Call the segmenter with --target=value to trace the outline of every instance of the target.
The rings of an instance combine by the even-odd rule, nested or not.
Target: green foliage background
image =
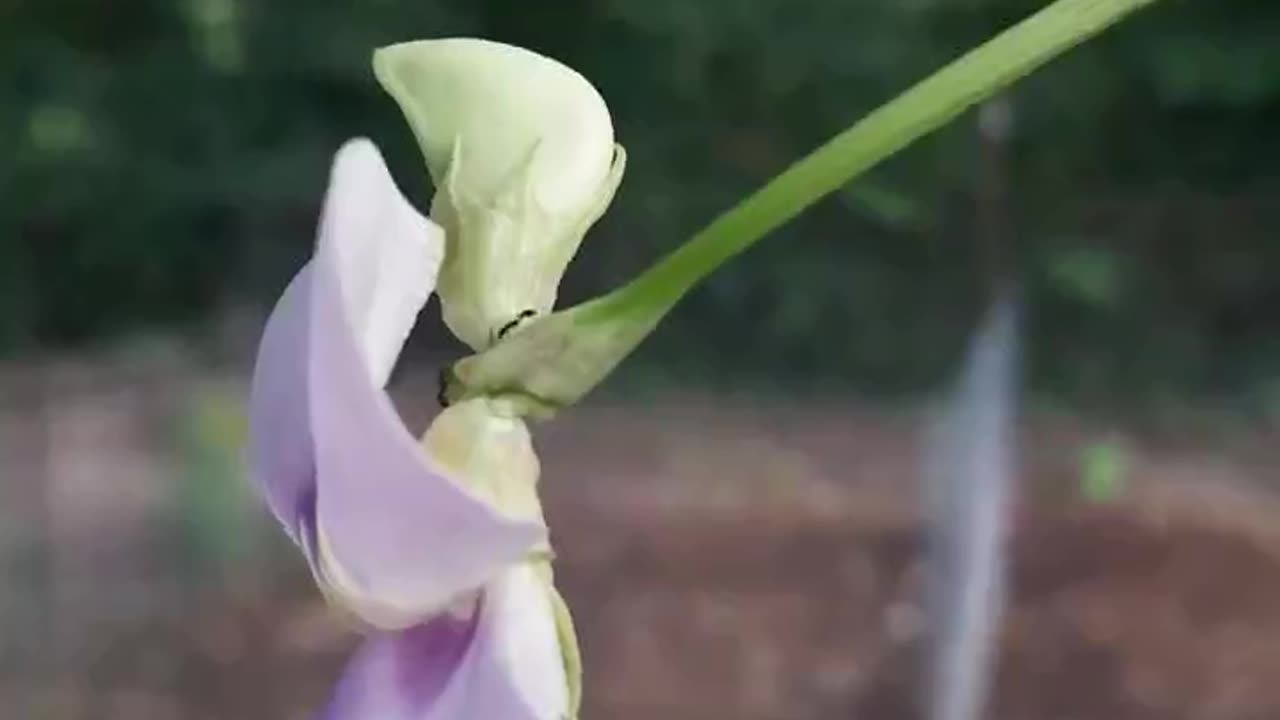
[[[231,303],[270,301],[306,255],[331,153],[349,135],[369,135],[383,146],[402,185],[425,205],[430,187],[406,126],[372,79],[368,61],[372,47],[418,37],[475,34],[531,47],[580,68],[606,96],[632,160],[618,200],[574,264],[565,294],[570,301],[606,289],[637,271],[792,160],[957,54],[1043,4],[1038,0],[708,0],[571,0],[541,4],[510,0],[273,0],[7,0],[0,10],[0,355],[51,347],[75,347],[152,325],[200,329]],[[1039,387],[1078,401],[1218,392],[1256,399],[1280,390],[1280,54],[1280,6],[1265,0],[1166,0],[1019,85],[1011,95],[1015,123],[1005,162],[985,153],[972,116],[916,146],[721,271],[683,303],[627,370],[646,382],[807,385],[840,381],[868,393],[898,393],[932,385],[954,361],[981,286],[979,202],[994,172],[1008,184],[1007,201],[994,206],[1033,302],[1035,379]]]

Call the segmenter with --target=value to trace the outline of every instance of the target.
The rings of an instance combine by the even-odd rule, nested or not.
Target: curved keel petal
[[[529,563],[508,571],[486,588],[475,637],[455,676],[441,693],[432,712],[420,720],[452,720],[466,717],[520,720],[562,720],[569,717],[569,691],[558,635],[551,588]]]
[[[475,635],[476,617],[462,619],[446,614],[428,623],[397,632],[381,632],[371,635],[348,664],[327,707],[318,720],[415,720],[428,717],[441,692],[454,676]]]

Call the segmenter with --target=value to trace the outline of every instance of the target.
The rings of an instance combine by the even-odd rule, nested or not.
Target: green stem
[[[680,247],[625,286],[593,302],[591,310],[609,314],[630,310],[651,315],[657,308],[662,315],[694,285],[713,270],[851,179],[1067,50],[1155,0],[1059,0],[943,68],[824,144],[716,219]]]

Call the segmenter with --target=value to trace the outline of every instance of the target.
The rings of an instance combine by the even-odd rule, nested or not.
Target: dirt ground
[[[991,717],[1060,719],[1107,718],[1280,718],[1280,599],[1280,572],[1274,547],[1262,547],[1255,538],[1225,528],[1200,525],[1193,518],[1166,523],[1153,522],[1128,509],[1076,508],[1039,509],[1022,517],[1012,569],[1013,604],[1002,628],[1000,659]],[[883,661],[855,695],[853,717],[920,718],[916,702],[917,646],[896,647],[891,633],[882,633],[873,644],[884,649]],[[882,578],[892,585],[901,569],[886,559]]]
[[[557,577],[575,613],[587,663],[586,719],[627,720],[921,718],[920,659],[929,631],[922,608],[921,530],[916,510],[914,422],[906,416],[764,409],[729,413],[701,404],[646,415],[598,408],[540,433],[547,507],[559,556]],[[1100,429],[1051,420],[1029,430],[1022,498],[1012,545],[1012,602],[1001,629],[999,671],[988,717],[1006,720],[1268,720],[1280,717],[1280,500],[1272,495],[1274,437],[1259,435],[1224,443],[1171,443],[1120,434],[1135,458],[1128,491],[1107,506],[1086,502],[1073,492],[1074,460]],[[220,719],[303,718],[320,701],[356,639],[325,612],[296,563],[250,592],[209,594],[195,602],[181,623],[146,628],[95,653],[89,670],[73,678],[83,693],[51,692],[33,702],[34,718]]]
[[[923,717],[920,678],[928,630],[923,612],[920,527],[903,512],[901,525],[880,518],[865,525],[760,521],[746,525],[740,518],[668,520],[621,543],[626,549],[606,560],[566,553],[565,588],[576,601],[588,657],[593,658],[592,717],[741,718],[872,718],[893,720]],[[1269,528],[1227,523],[1180,498],[1163,497],[1163,511],[1128,503],[1111,507],[1056,503],[1022,508],[1013,545],[1011,606],[1001,629],[999,668],[989,717],[1013,720],[1155,719],[1238,720],[1280,717],[1280,552]]]

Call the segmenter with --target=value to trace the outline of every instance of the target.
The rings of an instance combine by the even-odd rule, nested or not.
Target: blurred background
[[[1280,6],[1262,0],[1164,1],[859,179],[711,277],[586,405],[537,430],[562,585],[577,617],[588,665],[586,718],[918,718],[922,613],[916,434],[931,397],[956,371],[984,289],[1000,267],[1015,267],[1029,300],[1028,385],[1011,609],[1003,628],[993,718],[1280,718],[1280,516],[1275,497],[1280,394]],[[802,154],[967,48],[1044,4],[1038,0],[781,0],[727,1],[299,0],[0,0],[0,718],[302,718],[321,701],[357,638],[326,613],[301,562],[246,486],[240,465],[247,377],[265,312],[308,254],[332,152],[354,134],[375,138],[402,187],[424,208],[431,189],[407,125],[370,75],[371,49],[410,38],[473,34],[531,47],[572,65],[601,89],[631,159],[620,193],[572,266],[561,296],[571,303],[624,281]],[[434,413],[434,371],[462,353],[431,305],[392,387],[415,432]]]

